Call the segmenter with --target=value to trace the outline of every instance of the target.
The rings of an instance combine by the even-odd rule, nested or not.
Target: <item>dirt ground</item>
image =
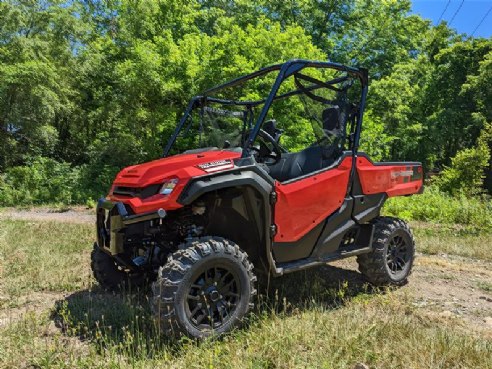
[[[461,325],[467,329],[475,329],[492,336],[492,262],[443,254],[437,255],[430,255],[418,254],[415,263],[412,274],[407,285],[395,292],[409,296],[415,309],[419,309],[427,314],[447,320],[455,321],[457,325]],[[39,221],[51,221],[89,224],[94,222],[94,211],[80,207],[60,210],[51,210],[47,208],[39,208],[22,210],[4,209],[0,213],[0,219],[17,219]],[[50,310],[54,305],[55,301],[63,297],[63,294],[43,293],[33,293],[19,306],[13,309],[5,308],[0,310],[0,327],[23,315],[29,311]],[[327,277],[344,270],[342,278],[351,283],[359,283],[362,279],[357,270],[355,259],[351,258],[332,263],[329,267],[322,268],[321,272],[326,271]]]
[[[466,328],[470,328],[482,331],[485,330],[488,336],[492,337],[492,291],[485,290],[479,287],[492,284],[492,263],[485,261],[449,255],[426,255],[418,254],[408,284],[399,289],[395,293],[408,295],[414,307],[430,315],[439,317],[445,320],[455,320],[457,324],[461,324]],[[356,270],[357,266],[355,260],[347,259],[330,264],[346,269]]]
[[[24,209],[4,208],[0,211],[0,219],[12,219],[38,221],[49,221],[64,222],[80,224],[89,224],[95,222],[95,211],[92,209],[87,209],[86,207],[78,206],[80,207],[60,208],[56,209],[44,207],[28,208]]]

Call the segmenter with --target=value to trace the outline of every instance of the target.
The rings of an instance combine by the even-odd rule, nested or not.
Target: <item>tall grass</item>
[[[84,322],[68,321],[65,333],[52,329],[47,316],[32,314],[2,330],[0,338],[0,363],[5,367],[15,367],[21,364],[38,368],[270,368],[353,368],[356,362],[364,362],[372,368],[431,368],[436,369],[455,368],[492,369],[492,340],[465,332],[458,321],[445,321],[433,318],[396,295],[362,295],[355,299],[343,301],[336,307],[326,307],[323,302],[315,301],[287,312],[266,310],[255,317],[247,328],[236,331],[222,339],[208,340],[202,343],[186,340],[171,345],[146,326],[151,322],[138,323],[140,316],[134,316],[131,324],[123,313],[119,323],[127,323],[117,336],[112,331],[113,327],[101,320],[93,327],[87,327]],[[86,328],[94,335],[81,342],[77,336],[70,336],[70,324],[77,324],[80,330]],[[122,306],[111,301],[105,307],[106,311],[115,310]],[[90,312],[91,306],[85,306]]]
[[[20,300],[35,293],[55,291],[47,306],[53,306],[52,310],[42,310],[35,304],[26,309],[21,303],[0,305],[0,368],[341,368],[352,369],[357,362],[364,362],[372,368],[431,368],[435,369],[468,368],[492,369],[492,336],[470,330],[458,319],[443,319],[413,305],[411,297],[389,291],[375,292],[366,286],[358,273],[331,267],[325,267],[288,276],[280,282],[282,286],[276,295],[259,301],[260,306],[245,327],[222,338],[199,343],[187,340],[172,343],[160,335],[148,309],[147,294],[112,294],[101,291],[90,277],[89,260],[93,229],[92,225],[59,224],[48,222],[3,221],[0,225],[0,295],[6,300]],[[431,243],[436,239],[420,224],[416,224],[420,241]],[[492,244],[489,235],[471,236],[474,240],[487,236],[489,253]]]
[[[88,286],[90,279],[90,270],[88,269],[89,255],[94,236],[93,226],[65,223],[0,220],[0,270],[1,276],[0,293],[9,296],[2,304],[0,300],[0,309],[3,304],[16,305],[18,297],[35,292],[59,292],[74,291],[80,288]]]
[[[483,197],[468,197],[464,195],[451,196],[441,192],[436,187],[428,187],[422,195],[407,197],[398,197],[388,199],[383,210],[385,214],[399,217],[408,220],[424,221],[449,225],[459,225],[459,228],[473,232],[492,232],[492,202],[489,198]]]

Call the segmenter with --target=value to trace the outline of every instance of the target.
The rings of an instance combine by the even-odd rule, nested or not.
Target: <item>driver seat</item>
[[[282,182],[297,178],[322,169],[332,165],[342,152],[341,147],[341,139],[343,135],[340,122],[341,115],[338,107],[329,107],[322,112],[322,124],[324,133],[330,142],[329,144],[316,144],[296,153],[287,153],[283,154],[279,162],[269,167],[270,176],[278,181]]]
[[[343,133],[341,126],[341,118],[340,109],[337,105],[326,109],[322,113],[322,119],[324,135],[329,142],[329,144],[323,144],[322,156],[324,161],[332,161],[328,165],[332,163],[341,153],[342,149]]]
[[[338,129],[339,131],[340,127],[340,111],[338,106],[333,106],[335,107],[330,107],[323,110],[322,114],[322,118],[323,128],[327,134],[335,134]]]

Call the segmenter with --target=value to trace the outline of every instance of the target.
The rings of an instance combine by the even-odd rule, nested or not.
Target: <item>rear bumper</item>
[[[96,220],[97,242],[98,246],[107,252],[113,255],[119,254],[124,252],[123,245],[124,242],[125,228],[130,225],[151,220],[165,218],[167,214],[165,210],[161,208],[156,211],[142,214],[133,215],[129,215],[123,203],[110,201],[102,198],[97,202],[96,213]]]

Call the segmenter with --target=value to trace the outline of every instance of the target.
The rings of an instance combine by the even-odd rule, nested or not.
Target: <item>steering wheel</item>
[[[261,163],[268,165],[273,165],[279,162],[282,154],[282,149],[276,141],[272,136],[262,129],[260,129],[257,136],[261,139],[259,147],[251,146],[249,149],[256,152],[254,155],[256,160]],[[247,140],[252,130],[252,129],[244,133],[245,140]],[[264,159],[271,159],[274,161],[268,161]],[[271,144],[271,150],[267,144]]]

